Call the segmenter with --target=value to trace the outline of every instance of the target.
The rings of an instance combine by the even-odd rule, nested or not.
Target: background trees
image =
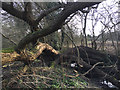
[[[115,49],[116,54],[118,54],[119,42],[119,32],[118,28],[119,20],[117,19],[118,13],[119,13],[117,9],[118,5],[118,1],[111,0],[110,2],[112,3],[108,4],[107,3],[108,1],[104,2],[99,5],[91,6],[93,5],[98,3],[99,2],[95,2],[87,3],[89,2],[83,3],[70,3],[70,2],[66,4],[63,2],[62,3],[58,2],[49,2],[51,3],[45,2],[32,2],[34,3],[28,2],[12,2],[10,3],[2,2],[2,9],[5,11],[2,11],[2,15],[3,27],[3,34],[10,38],[15,42],[18,44],[17,48],[22,49],[28,44],[31,42],[34,43],[39,39],[40,41],[45,42],[49,44],[54,47],[54,48],[59,50],[62,49],[62,46],[73,46],[71,40],[63,33],[67,33],[73,40],[76,44],[77,45],[82,45],[89,46],[95,49],[105,50],[109,48],[107,47],[106,49],[106,42],[108,41],[112,41],[112,45],[113,49]],[[6,39],[3,38],[3,47],[7,47],[7,43],[5,45]],[[97,34],[96,36],[97,27],[98,27],[100,33],[99,35]],[[87,31],[90,31],[89,35],[87,36]],[[84,4],[81,7],[80,4]],[[47,36],[45,36],[49,34],[51,35]],[[89,7],[90,8],[85,8],[85,7]],[[9,41],[10,40],[6,41],[9,42]],[[74,7],[73,9],[71,8]]]
[[[36,16],[34,15],[33,10],[34,12],[36,8],[34,4],[33,6],[31,2],[25,3],[27,2],[21,3],[12,3],[14,2],[8,3],[2,2],[2,9],[4,10],[10,14],[24,21],[28,24],[29,24],[30,28],[30,29],[32,33],[28,35],[20,41],[16,50],[18,50],[18,51],[22,49],[27,45],[25,44],[29,44],[31,42],[36,42],[36,40],[40,37],[46,36],[47,35],[55,31],[56,31],[61,28],[62,24],[64,23],[67,18],[68,17],[73,13],[74,13],[78,10],[82,10],[83,8],[88,7],[97,3],[99,2],[83,3],[70,3],[69,1],[69,3],[65,5],[64,3],[62,4],[58,3],[58,5],[56,5],[53,7],[49,9],[44,9],[40,8],[40,12],[41,11],[37,17],[37,13]],[[62,12],[57,12],[57,15],[52,20],[52,18],[49,20],[47,19],[48,24],[46,25],[42,25],[42,30],[40,30],[41,28],[37,26],[41,26],[39,24],[42,19],[46,16],[48,17],[45,18],[51,18],[47,16],[50,13],[62,7],[64,9],[60,11]],[[18,9],[16,8],[16,5],[23,7],[24,8]],[[48,5],[46,5],[49,7],[52,7]],[[52,15],[54,15],[53,13]],[[43,21],[42,23],[44,23]],[[34,32],[35,31],[37,32]]]
[[[117,17],[119,13],[115,7],[118,7],[118,2],[112,0],[110,5],[106,4],[108,3],[107,1],[99,4],[101,2],[65,2],[67,3],[61,2],[45,2],[47,3],[39,2],[41,3],[35,2],[2,2],[2,6],[3,22],[3,32],[0,34],[4,35],[2,36],[14,44],[16,46],[15,50],[18,52],[10,53],[2,53],[3,58],[2,62],[7,62],[18,61],[22,61],[25,63],[20,66],[25,65],[31,65],[29,71],[35,75],[35,72],[39,77],[38,71],[34,72],[34,66],[40,64],[39,66],[50,66],[52,63],[51,67],[58,66],[66,66],[71,68],[71,64],[75,64],[78,66],[73,69],[76,69],[75,74],[79,76],[77,72],[86,77],[89,78],[93,77],[94,79],[100,77],[99,80],[103,79],[108,80],[118,87],[120,87],[119,76],[120,76],[119,71],[120,68],[119,65],[120,62],[118,57],[114,55],[108,54],[110,49],[114,54],[119,55],[119,30],[118,26],[119,22],[118,17]],[[6,71],[3,78],[7,80],[10,77],[6,78]],[[59,50],[63,54],[59,54],[55,49]],[[26,72],[26,66],[22,71]],[[102,53],[97,51],[101,49]],[[96,34],[96,30],[97,31],[101,32]],[[7,47],[6,43],[3,47]],[[105,67],[108,65],[113,67]],[[17,64],[14,62],[13,66]],[[37,78],[36,81],[40,81]],[[64,53],[62,52],[67,49]],[[90,31],[88,35],[88,30]],[[108,52],[104,54],[103,52]],[[11,73],[7,71],[9,74]],[[36,83],[32,83],[33,85]],[[36,42],[41,41],[38,43]],[[46,43],[39,43],[44,42]],[[83,47],[88,46],[90,47]],[[7,55],[7,60],[6,58]],[[41,65],[44,64],[46,65]],[[64,84],[59,84],[62,85]]]

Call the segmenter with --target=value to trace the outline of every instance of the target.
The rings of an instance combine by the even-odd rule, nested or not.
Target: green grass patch
[[[2,53],[10,53],[14,52],[14,47],[10,47],[12,48],[2,48]]]

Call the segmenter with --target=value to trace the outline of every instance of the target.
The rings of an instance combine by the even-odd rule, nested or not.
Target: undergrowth
[[[12,77],[6,78],[3,80],[3,87],[4,89],[9,88],[33,88],[31,89],[40,88],[84,88],[88,86],[88,83],[79,76],[76,76],[76,73],[71,69],[69,70],[65,68],[59,66],[55,67],[52,64],[52,67],[35,67],[33,66],[29,67],[25,73],[21,71],[24,69],[20,67],[20,69],[12,70],[12,67],[11,70],[9,69],[10,71],[6,70],[9,71],[6,73],[10,72],[10,75],[12,71]],[[14,66],[15,68],[15,65]]]
[[[36,64],[40,66],[32,65],[28,67],[26,72],[23,72],[24,65],[22,64],[24,63],[15,62],[11,64],[7,65],[5,66],[7,67],[3,67],[3,73],[2,88],[6,90],[6,89],[11,88],[29,88],[33,89],[37,88],[41,89],[42,88],[86,88],[88,85],[89,84],[78,75],[77,77],[76,75],[76,71],[75,73],[73,69],[70,69],[59,66],[56,66],[53,61],[50,67],[40,65],[41,63],[37,60],[35,60]],[[14,48],[4,48],[3,50],[2,48],[2,53],[10,53],[14,52]]]
[[[10,47],[12,48],[2,48],[2,53],[10,53],[14,52],[14,47]]]

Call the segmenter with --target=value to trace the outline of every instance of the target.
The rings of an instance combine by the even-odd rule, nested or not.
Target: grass
[[[8,79],[3,80],[3,86],[4,90],[7,86],[7,88],[13,87],[14,88],[18,87],[23,88],[40,88],[38,89],[45,88],[58,88],[56,89],[65,88],[86,88],[88,84],[88,83],[79,76],[75,77],[68,77],[71,76],[75,76],[75,73],[70,69],[71,70],[62,67],[60,66],[54,67],[53,65],[50,67],[33,67],[33,66],[26,71],[25,73],[18,74],[16,73],[21,71],[17,69],[15,74],[17,75]],[[6,71],[13,73],[10,71],[14,71],[12,70],[8,71],[8,70]]]
[[[75,74],[73,70],[64,68],[65,67],[57,66],[55,65],[53,61],[52,65],[51,63],[51,67],[40,67],[42,66],[36,67],[32,66],[29,68],[28,69],[25,73],[23,72],[21,72],[23,67],[18,67],[20,66],[19,63],[16,62],[16,63],[10,66],[4,68],[3,66],[3,70],[5,74],[6,73],[9,77],[10,75],[10,78],[6,78],[4,79],[2,84],[4,89],[9,88],[18,88],[16,87],[23,88],[40,88],[38,89],[45,88],[58,88],[56,89],[65,88],[86,88],[88,84],[85,80],[84,80],[79,76],[75,77],[74,78]],[[2,51],[2,53],[10,53],[14,52],[14,48],[3,48]],[[40,60],[35,60],[36,63],[40,62],[38,61]],[[73,76],[73,77],[69,77],[69,76]],[[12,76],[14,77],[11,77]]]
[[[12,48],[2,48],[2,53],[10,53],[14,52],[14,47],[10,47]]]

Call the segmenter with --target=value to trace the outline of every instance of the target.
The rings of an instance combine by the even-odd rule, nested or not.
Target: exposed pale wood
[[[37,57],[41,55],[41,54],[44,50],[48,50],[55,54],[59,54],[59,52],[54,49],[49,45],[48,44],[39,42],[36,46],[35,49],[36,47],[37,51],[36,53],[30,53],[30,51],[23,50],[20,54],[16,53],[17,52],[9,53],[2,53],[2,65],[6,64],[7,63],[17,61],[30,62],[34,61]]]
[[[2,65],[6,64],[6,63],[15,61],[15,59],[17,56],[21,56],[15,52],[12,53],[4,53],[0,54],[2,55]]]

